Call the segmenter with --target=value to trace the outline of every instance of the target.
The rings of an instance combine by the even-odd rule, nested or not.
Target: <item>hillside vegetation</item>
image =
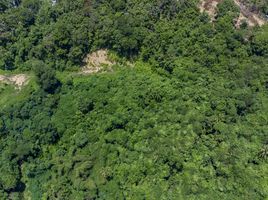
[[[91,199],[118,200],[237,199],[268,199],[268,24],[261,27],[248,28],[247,24],[242,24],[238,30],[234,21],[239,15],[239,9],[232,0],[225,0],[217,5],[218,12],[213,24],[208,14],[200,13],[198,0],[72,0],[59,0],[53,5],[51,1],[25,0],[6,0],[0,2],[0,63],[1,73],[33,73],[30,82],[19,90],[0,82],[0,200],[87,200]],[[101,63],[107,65],[109,70],[96,70],[92,73],[91,66],[100,63],[90,60],[99,56],[106,61]],[[86,69],[91,70],[88,74],[80,73]]]
[[[252,11],[259,12],[260,12],[264,14],[268,15],[268,4],[266,0],[241,0],[241,1],[245,6],[249,7]]]

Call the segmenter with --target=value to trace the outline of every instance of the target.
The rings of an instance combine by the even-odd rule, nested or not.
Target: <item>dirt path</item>
[[[260,26],[264,25],[266,22],[262,17],[257,14],[252,12],[244,5],[238,0],[234,0],[234,2],[240,9],[240,14],[237,20],[236,21],[236,27],[239,28],[243,21],[246,21],[249,26],[252,27],[257,25]],[[215,21],[215,17],[217,16],[217,5],[224,0],[202,0],[199,6],[200,12],[207,12],[211,19],[211,22]]]
[[[20,89],[25,85],[28,83],[29,77],[27,75],[23,74],[18,74],[16,75],[0,75],[0,83],[6,83],[4,84],[14,85],[16,89]]]
[[[238,7],[239,5],[240,11],[240,16],[237,21],[238,21],[239,24],[241,20],[240,20],[241,18],[247,21],[248,25],[250,26],[254,26],[256,25],[261,26],[265,24],[265,20],[263,19],[258,15],[254,13],[249,11],[250,10],[239,1],[238,0],[234,0],[234,2]]]

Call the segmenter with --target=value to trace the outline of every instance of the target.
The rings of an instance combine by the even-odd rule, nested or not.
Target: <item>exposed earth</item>
[[[84,60],[84,61],[86,64],[82,69],[82,73],[85,74],[97,73],[98,72],[102,70],[104,66],[108,67],[108,69],[115,63],[110,60],[109,60],[108,56],[108,52],[106,49],[103,49],[99,50],[90,54],[88,54]]]
[[[21,89],[22,87],[23,86],[27,84],[29,79],[29,77],[27,75],[23,74],[18,74],[16,75],[0,75],[0,83],[8,84],[13,85],[14,85],[16,89]]]
[[[234,2],[240,9],[240,14],[238,18],[237,20],[236,18],[236,26],[238,29],[243,22],[243,21],[247,22],[248,26],[252,27],[257,26],[261,26],[265,24],[266,23],[264,19],[259,15],[256,13],[251,12],[249,9],[238,0],[234,0]],[[207,12],[211,19],[211,22],[215,21],[215,19],[217,15],[217,5],[224,0],[202,0],[200,3],[199,10],[200,8],[200,12]]]

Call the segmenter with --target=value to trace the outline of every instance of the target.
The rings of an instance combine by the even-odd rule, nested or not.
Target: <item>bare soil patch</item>
[[[0,75],[0,83],[11,84],[9,85],[14,85],[16,89],[21,89],[25,84],[26,86],[29,80],[29,77],[27,75],[23,74],[18,74],[16,75]]]
[[[109,60],[108,56],[108,52],[106,49],[102,49],[100,50],[99,50],[90,54],[88,54],[84,60],[84,61],[86,64],[82,69],[82,73],[85,74],[97,73],[98,72],[102,70],[103,70],[104,67],[106,67],[109,69],[115,63],[110,60]]]
[[[243,21],[247,22],[248,26],[252,27],[257,26],[261,26],[265,24],[267,22],[259,15],[251,11],[242,3],[238,0],[234,0],[234,2],[240,9],[240,14],[238,18],[237,20],[236,18],[236,27],[239,28]],[[202,0],[199,6],[200,12],[207,12],[211,19],[211,23],[212,22],[214,21],[216,16],[217,16],[217,5],[224,0]]]
[[[199,6],[200,12],[207,12],[211,19],[211,21],[214,21],[217,14],[216,9],[217,9],[217,5],[223,0],[202,0]]]
[[[249,25],[248,26],[252,27],[256,25],[255,24],[249,20],[247,18],[244,14],[243,16],[243,13],[240,12],[240,14],[237,20],[236,21],[236,25],[235,23],[236,28],[240,28],[240,27],[244,21],[245,22]]]
[[[252,12],[245,6],[239,1],[238,0],[234,0],[234,2],[238,7],[239,5],[240,11],[240,15],[237,21],[237,22],[240,27],[241,19],[241,18],[247,22],[249,26],[252,26],[250,27],[257,26],[255,25],[261,26],[265,24],[265,20],[261,18],[258,14]]]

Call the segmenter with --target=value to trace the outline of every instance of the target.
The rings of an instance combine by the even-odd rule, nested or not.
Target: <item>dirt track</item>
[[[262,17],[257,14],[252,12],[244,5],[238,0],[234,0],[234,2],[240,9],[240,15],[236,23],[236,27],[238,27],[241,25],[242,21],[246,21],[250,27],[257,26],[255,25],[261,26],[265,24],[266,22]],[[212,22],[214,21],[216,16],[217,16],[217,5],[224,0],[202,0],[200,3],[199,10],[200,8],[200,12],[207,12],[210,17]]]
[[[239,5],[240,11],[240,16],[242,15],[245,19],[247,22],[249,26],[254,26],[256,25],[261,26],[265,24],[264,18],[263,20],[258,14],[257,16],[257,14],[250,11],[249,10],[246,6],[243,5],[240,1],[236,0],[234,0],[234,2],[238,7]]]

